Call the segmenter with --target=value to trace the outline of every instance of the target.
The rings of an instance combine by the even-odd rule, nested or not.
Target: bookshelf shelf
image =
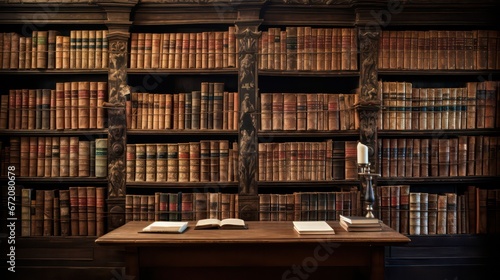
[[[259,75],[262,76],[296,76],[327,77],[359,77],[359,71],[304,71],[290,70],[286,71],[274,70],[259,70]]]
[[[259,187],[267,188],[276,187],[298,188],[311,187],[330,188],[351,186],[355,186],[359,185],[359,180],[333,180],[331,181],[259,181]]]
[[[45,130],[37,129],[39,130],[18,129],[12,130],[14,129],[0,129],[0,136],[43,136],[47,135],[50,136],[54,135],[75,136],[88,136],[92,138],[96,138],[100,136],[107,136],[108,131],[100,129],[98,130]]]
[[[107,184],[107,178],[87,177],[16,177],[16,182],[20,183],[41,184],[48,184],[46,183],[55,184],[59,183],[64,184]],[[2,175],[2,180],[3,180],[8,178]]]
[[[500,70],[379,70],[378,72],[379,76],[437,76],[435,75],[442,76],[477,76],[500,75]]]
[[[128,69],[126,74],[133,75],[145,75],[149,74],[162,75],[162,74],[167,75],[228,75],[232,74],[237,75],[239,70],[235,68],[229,68],[227,69]]]
[[[338,137],[353,139],[359,136],[359,131],[355,130],[348,130],[342,131],[316,131],[312,132],[298,131],[259,131],[259,138],[262,140],[268,138],[274,137],[285,138],[298,138],[313,137],[317,138]]]
[[[378,136],[383,137],[406,137],[410,136],[412,137],[433,138],[438,137],[440,138],[452,136],[471,136],[475,135],[496,136],[500,135],[500,130],[496,129],[468,129],[450,130],[443,129],[439,130],[378,130]]]
[[[60,70],[50,69],[28,70],[19,70],[15,69],[8,70],[2,69],[0,71],[0,75],[108,75],[108,69],[70,69]]]
[[[187,129],[181,130],[145,130],[129,129],[127,132],[128,135],[133,136],[157,135],[180,136],[180,135],[187,136],[193,136],[212,135],[217,136],[221,135],[228,136],[237,136],[237,131],[233,130],[216,130],[212,129],[198,130],[185,130]]]
[[[183,182],[139,182],[133,181],[131,182],[127,182],[127,188],[163,188],[161,189],[170,188],[195,189],[203,190],[208,188],[209,189],[220,188],[237,187],[238,182]]]
[[[483,184],[491,182],[500,180],[500,176],[462,176],[450,177],[428,176],[430,177],[406,178],[398,177],[378,178],[377,182],[384,185],[389,184],[396,184],[425,185],[429,185],[429,181],[433,183],[431,184],[446,185],[459,183],[462,184]]]

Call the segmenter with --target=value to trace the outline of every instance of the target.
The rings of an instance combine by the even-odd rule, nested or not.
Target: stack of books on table
[[[377,231],[381,231],[382,227],[381,221],[375,218],[368,218],[360,216],[346,216],[340,215],[340,224],[342,228],[349,232],[362,232]]]

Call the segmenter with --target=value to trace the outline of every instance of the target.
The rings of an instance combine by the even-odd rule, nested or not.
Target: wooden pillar
[[[236,24],[236,37],[239,48],[238,59],[239,64],[238,75],[238,88],[240,104],[240,112],[238,132],[239,152],[238,172],[239,190],[239,214],[242,219],[247,220],[258,220],[259,203],[257,177],[258,167],[258,140],[257,136],[258,130],[258,116],[257,112],[258,88],[257,60],[258,50],[258,39],[261,33],[257,30],[261,22],[258,18],[259,16],[260,6],[255,7],[240,7],[238,17]]]
[[[103,1],[99,3],[107,12],[108,40],[109,57],[108,80],[108,101],[104,103],[108,114],[108,195],[107,199],[108,225],[108,231],[112,230],[124,224],[125,220],[126,171],[126,160],[125,156],[126,146],[126,126],[125,103],[125,96],[129,94],[129,87],[127,84],[127,69],[129,28],[131,24],[130,17],[131,8],[136,4],[136,1],[125,0],[121,1]]]
[[[372,165],[372,171],[376,171],[378,166],[377,157],[377,122],[381,104],[380,96],[378,88],[378,52],[379,32],[359,32],[360,59],[360,95],[358,107],[360,126],[360,141],[369,147],[369,161]]]

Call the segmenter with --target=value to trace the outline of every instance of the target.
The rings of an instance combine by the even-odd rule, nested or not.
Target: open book
[[[294,229],[296,231],[300,234],[335,234],[335,232],[333,228],[324,221],[293,221]]]
[[[187,228],[188,222],[184,222],[164,221],[155,221],[143,229],[141,232],[146,233],[148,232],[153,233],[180,233],[184,232]]]
[[[246,229],[247,227],[244,220],[235,218],[230,218],[221,220],[217,219],[203,219],[199,220],[196,224],[195,229],[218,229],[216,228],[225,229]]]

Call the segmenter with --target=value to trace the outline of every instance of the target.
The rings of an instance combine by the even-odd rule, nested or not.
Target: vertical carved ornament
[[[379,32],[363,32],[359,34],[360,48],[360,102],[358,106],[360,125],[360,141],[369,147],[370,151],[369,156],[369,160],[373,168],[377,169],[377,135],[376,131],[377,121],[381,103],[378,88],[378,70],[377,66],[378,62],[378,52]]]
[[[119,227],[124,224],[124,200],[126,193],[126,182],[125,178],[126,172],[125,161],[126,129],[125,106],[125,96],[130,92],[126,82],[127,72],[127,40],[121,36],[119,37],[109,36],[109,71],[108,75],[109,95],[108,100],[105,104],[108,109],[108,183],[109,230]]]
[[[257,26],[245,27],[242,31],[237,25],[237,38],[239,46],[239,52],[238,56],[239,62],[239,79],[238,83],[239,97],[241,101],[240,107],[239,130],[239,161],[238,165],[239,191],[240,214],[243,219],[248,220],[258,220],[258,189],[256,177],[257,175],[257,121],[256,116],[257,84],[256,65],[258,46],[257,44],[260,32],[255,31]]]

